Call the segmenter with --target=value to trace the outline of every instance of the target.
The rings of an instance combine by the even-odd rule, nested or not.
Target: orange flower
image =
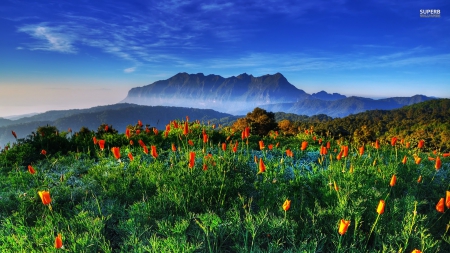
[[[443,153],[443,155],[442,153],[443,157],[449,157],[450,155],[450,153]]]
[[[377,139],[374,145],[375,149],[379,149],[380,147],[380,145],[378,140]]]
[[[109,126],[107,125],[105,125],[104,130],[106,132],[108,132],[109,128]]]
[[[193,168],[195,164],[195,157],[196,153],[194,152],[190,152],[189,159],[189,168]]]
[[[395,146],[398,139],[396,138],[398,137],[392,137],[391,141],[391,145],[394,146]]]
[[[436,210],[439,212],[444,213],[444,198],[441,198],[437,204],[436,206]]]
[[[136,131],[136,135],[139,135],[141,131],[142,130],[138,129]]]
[[[97,140],[95,136],[94,135],[93,140],[94,145],[97,145]]]
[[[35,174],[36,172],[32,166],[30,165],[28,165],[28,170],[31,174]]]
[[[441,168],[442,164],[440,157],[438,156],[436,159],[435,165],[435,169],[438,170]]]
[[[407,141],[406,146],[407,149],[410,148],[410,142],[408,142]]]
[[[359,149],[359,153],[361,157],[364,153],[364,149],[365,151],[364,146],[361,146]]]
[[[49,191],[38,191],[38,193],[41,199],[43,204],[46,205],[50,204],[51,203],[51,199]]]
[[[238,142],[236,141],[234,146],[233,146],[232,150],[234,153],[237,152],[238,144]]]
[[[187,135],[189,132],[189,127],[188,122],[185,122],[183,131],[183,135]]]
[[[273,144],[269,144],[268,147],[269,150],[272,150],[273,148]]]
[[[344,235],[347,231],[348,227],[350,224],[350,220],[346,220],[342,219],[341,218],[339,227],[338,232],[340,235]]]
[[[422,176],[420,175],[417,181],[417,183],[421,183],[422,179]]]
[[[203,143],[207,143],[208,141],[208,135],[205,133],[203,133]]]
[[[261,139],[259,142],[260,151],[261,150],[265,149],[264,148],[264,143]]]
[[[344,150],[341,150],[337,156],[336,159],[339,160],[341,159],[343,154]]]
[[[159,132],[157,128],[153,128],[153,133],[156,135],[158,135]]]
[[[384,213],[385,206],[385,202],[384,200],[380,200],[379,204],[377,208],[377,213],[380,215]]]
[[[226,151],[226,143],[222,143],[222,150],[225,151]]]
[[[102,151],[104,150],[105,142],[105,140],[98,140],[98,142],[99,146]]]
[[[285,202],[284,202],[282,207],[285,212],[289,210],[290,208],[291,200],[287,200],[286,198]]]
[[[119,147],[112,147],[111,150],[113,154],[116,159],[120,159],[120,151]]]
[[[41,152],[41,154],[45,156],[47,154],[46,150],[43,149]]]
[[[143,124],[142,124],[141,120],[138,120],[138,124],[141,128]]]
[[[156,148],[156,146],[152,145],[151,148],[151,155],[156,159],[158,156]]]
[[[394,174],[391,179],[390,181],[390,185],[391,187],[395,186],[397,178],[395,174]]]
[[[293,152],[289,149],[286,150],[286,155],[290,157],[293,157]]]
[[[16,131],[12,131],[12,135],[13,135],[16,140],[17,138],[17,136],[15,132]]]
[[[194,144],[192,140],[188,140],[188,144],[191,146],[195,145]]]
[[[59,233],[55,239],[55,248],[58,249],[62,248],[63,244],[62,243],[62,237],[60,233]]]
[[[418,143],[418,147],[419,149],[423,148],[425,141],[424,140],[420,140]]]
[[[406,164],[407,160],[407,156],[405,155],[402,161],[403,164]]]
[[[259,163],[259,173],[264,173],[266,168],[264,163],[262,159],[263,158],[260,158]]]
[[[141,147],[145,147],[146,146],[144,142],[140,139],[139,141],[138,139],[138,142]]]
[[[131,135],[130,130],[131,129],[126,128],[125,134],[127,138],[128,139],[129,139]]]
[[[133,140],[130,140],[129,142],[132,147],[134,144]]]
[[[347,146],[343,146],[343,152],[344,150],[343,154],[343,157],[348,157],[348,155],[349,147],[346,145]]]
[[[445,204],[448,209],[450,209],[450,191],[446,191],[446,195]]]
[[[415,163],[418,164],[420,164],[421,160],[421,159],[422,158],[418,157],[413,158],[415,159]]]
[[[176,152],[177,150],[177,149],[174,143],[173,142],[171,147],[172,151]]]
[[[307,149],[308,143],[307,141],[303,141],[301,145],[301,150],[303,151]]]
[[[410,253],[421,253],[423,252],[417,249],[415,249]]]
[[[334,183],[334,187],[335,191],[339,191],[339,187],[337,185],[335,181],[332,183]]]
[[[134,159],[133,155],[131,154],[133,153],[128,153],[128,156],[130,160],[131,161],[135,160]]]
[[[143,151],[146,155],[147,154],[149,153],[148,148],[147,146],[143,146]]]
[[[326,148],[329,149],[330,149],[331,145],[329,141],[328,141],[326,145]]]

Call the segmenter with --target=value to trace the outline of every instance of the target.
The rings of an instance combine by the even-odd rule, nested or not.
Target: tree
[[[275,120],[275,114],[272,112],[268,112],[265,110],[257,107],[251,112],[247,114],[245,118],[241,118],[236,121],[232,127],[234,131],[238,130],[242,131],[246,127],[250,127],[253,134],[256,134],[261,136],[266,135],[272,130],[276,130],[278,126]]]

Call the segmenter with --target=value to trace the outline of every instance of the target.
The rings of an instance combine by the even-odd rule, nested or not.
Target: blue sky
[[[0,117],[56,109],[86,108],[97,105],[114,104],[123,99],[130,88],[146,85],[158,80],[166,79],[180,72],[214,74],[225,77],[236,76],[244,72],[256,76],[280,72],[294,85],[309,93],[321,91],[376,98],[419,94],[450,98],[450,2],[446,0],[429,1],[371,0],[304,1],[282,0],[254,1],[206,1],[202,0],[140,1],[80,1],[48,0],[34,1],[4,0],[0,9],[0,32]],[[435,9],[440,11],[440,18],[420,18],[420,10]]]

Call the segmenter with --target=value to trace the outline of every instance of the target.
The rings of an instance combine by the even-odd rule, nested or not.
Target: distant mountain
[[[11,120],[15,120],[26,117],[30,117],[38,114],[40,113],[27,113],[29,114],[14,115],[8,116],[3,118]]]
[[[421,95],[416,95],[412,97],[399,97],[376,100],[368,98],[358,97],[350,97],[338,100],[328,101],[312,98],[307,99],[294,103],[287,103],[267,105],[260,106],[262,108],[269,111],[282,111],[287,113],[302,114],[310,116],[320,114],[325,114],[332,117],[342,117],[370,110],[390,110],[417,103],[434,99],[432,98]]]
[[[338,93],[332,94],[322,91],[310,95],[290,84],[282,74],[267,75],[256,77],[245,73],[235,77],[224,78],[218,75],[212,75],[180,73],[166,80],[157,81],[151,84],[141,87],[132,88],[122,102],[146,105],[157,105],[205,108],[232,114],[245,114],[251,111],[257,106],[273,112],[284,112],[311,116],[319,114],[325,114],[332,117],[341,117],[369,110],[379,109],[386,110],[394,109],[435,98],[418,95],[411,97],[396,97],[377,100],[360,97],[347,97]]]
[[[11,124],[12,120],[3,118],[0,118],[0,127],[3,126],[10,124]]]
[[[214,123],[226,124],[235,121],[238,117],[228,114],[219,112],[209,109],[185,108],[161,106],[144,106],[132,104],[114,104],[116,105],[100,106],[87,109],[73,110],[51,111],[47,112],[31,117],[8,122],[9,124],[0,127],[0,145],[4,145],[15,140],[10,131],[15,131],[19,139],[29,135],[40,126],[50,125],[55,126],[61,131],[67,131],[70,127],[73,131],[77,131],[83,126],[96,131],[99,126],[103,123],[109,124],[120,132],[124,132],[127,125],[136,124],[139,119],[144,125],[148,124],[151,127],[155,127],[161,130],[172,120],[179,119],[183,119],[188,115],[191,121],[198,120],[205,122],[210,120]]]
[[[149,105],[165,105],[213,109],[227,113],[242,114],[249,112],[259,105],[287,102],[295,102],[306,98],[310,96],[303,91],[290,84],[284,76],[279,73],[257,77],[245,73],[234,77],[224,78],[218,75],[205,75],[201,73],[195,74],[179,73],[169,79],[158,81],[146,86],[142,87],[133,88],[129,91],[127,97],[121,102]]]
[[[326,92],[327,91],[319,91],[321,92],[311,94],[311,98],[312,96],[313,98],[327,101],[333,101],[343,99],[347,97],[344,95],[338,94],[340,93],[335,93],[331,94]]]

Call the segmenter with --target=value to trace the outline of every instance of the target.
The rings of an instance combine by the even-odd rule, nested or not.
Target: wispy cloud
[[[41,24],[24,26],[19,29],[20,32],[24,32],[28,34],[37,40],[37,42],[28,45],[31,50],[36,50],[55,51],[63,53],[76,53],[76,50],[73,45],[74,39],[72,35],[64,32],[64,27],[52,27],[44,23]]]
[[[132,67],[124,69],[124,72],[127,73],[131,73],[135,71],[136,69],[136,67]]]

